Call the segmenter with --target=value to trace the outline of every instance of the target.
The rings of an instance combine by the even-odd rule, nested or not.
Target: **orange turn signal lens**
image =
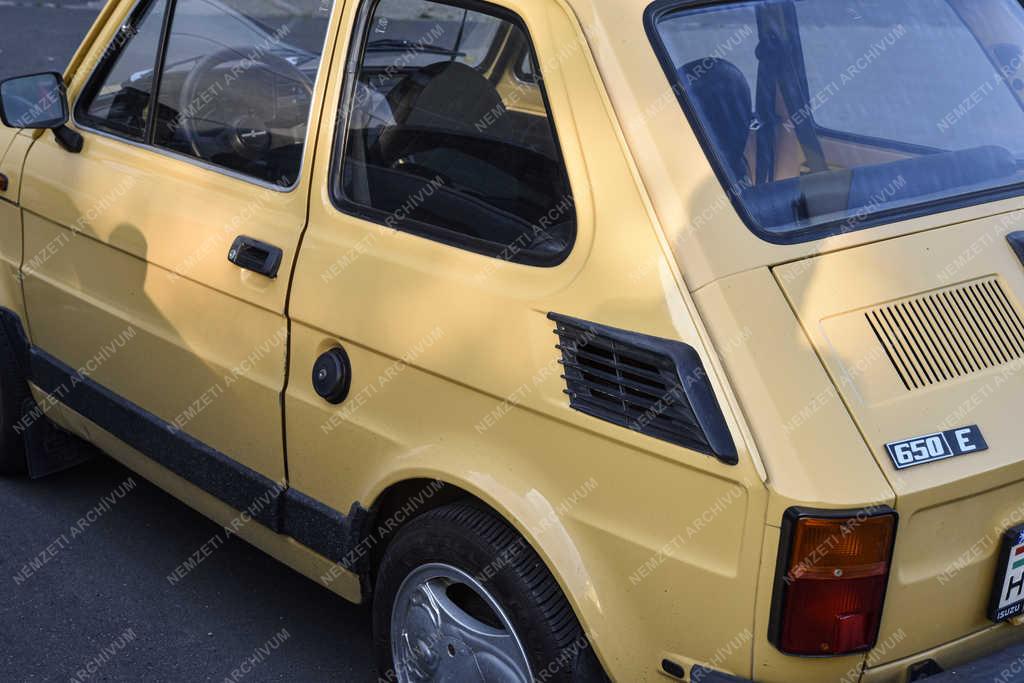
[[[792,551],[787,573],[793,579],[805,574],[834,576],[837,569],[841,570],[846,577],[872,575],[886,571],[891,551],[895,527],[893,515],[828,519],[806,517],[798,519],[793,531]]]

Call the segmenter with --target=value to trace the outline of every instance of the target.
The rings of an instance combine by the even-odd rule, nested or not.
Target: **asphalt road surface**
[[[102,4],[88,0],[75,0],[71,2],[35,2],[20,0],[0,0],[0,79],[12,76],[43,71],[62,71],[90,26]]]
[[[121,466],[104,457],[44,480],[0,479],[0,681],[231,681],[353,681],[376,681],[370,649],[370,620],[367,608],[353,606],[236,538],[231,538],[174,586],[165,577],[222,529]],[[47,70],[61,71],[100,8],[97,2],[27,2],[0,0],[0,78]]]

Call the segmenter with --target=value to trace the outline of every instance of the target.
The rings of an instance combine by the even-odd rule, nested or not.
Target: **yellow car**
[[[1024,8],[1013,0],[657,0],[110,0],[64,74],[36,74],[0,83],[0,469],[38,477],[80,461],[89,442],[284,563],[351,601],[372,601],[379,677],[388,681],[753,681],[791,683],[1011,680],[1024,670],[1024,376]],[[173,585],[195,564],[168,570]]]

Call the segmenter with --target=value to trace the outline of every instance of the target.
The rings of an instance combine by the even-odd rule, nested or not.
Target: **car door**
[[[293,325],[292,370],[286,400],[293,486],[336,509],[347,510],[354,500],[368,504],[364,487],[369,470],[393,465],[393,452],[422,452],[419,439],[442,439],[448,424],[426,419],[427,404],[449,412],[450,419],[466,427],[452,407],[464,398],[447,383],[433,392],[418,384],[414,368],[426,367],[460,386],[484,387],[491,396],[506,395],[522,381],[515,372],[533,362],[489,364],[493,323],[530,325],[537,314],[519,298],[563,289],[577,276],[584,250],[572,250],[577,236],[576,206],[562,150],[538,80],[501,94],[504,73],[526,47],[535,60],[529,33],[518,15],[504,7],[437,0],[366,0],[346,10],[355,20],[345,66],[346,82],[332,82],[330,96],[339,113],[321,127],[320,149],[334,151],[317,158],[310,223],[296,270],[290,310]],[[338,362],[351,367],[349,392],[340,396],[318,396],[309,380],[334,346],[345,349]],[[540,112],[524,110],[525,102],[540,102]],[[492,400],[485,397],[479,410],[486,414]],[[546,348],[551,333],[542,315]],[[529,353],[521,338],[515,352]]]
[[[88,418],[85,430],[104,429],[240,508],[268,482],[285,480],[281,395],[284,385],[288,338],[286,303],[291,268],[305,223],[312,148],[304,144],[321,101],[317,85],[323,48],[332,32],[330,0],[254,4],[237,0],[142,0],[112,19],[69,85],[73,129],[85,138],[81,154],[67,153],[49,134],[38,138],[26,161],[23,189],[25,252],[23,270],[30,336],[49,381],[43,388]],[[80,397],[74,385],[87,385],[93,393]]]

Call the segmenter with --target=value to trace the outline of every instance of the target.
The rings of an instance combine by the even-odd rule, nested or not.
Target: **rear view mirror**
[[[68,108],[65,89],[62,76],[54,71],[40,74],[10,78],[0,83],[0,117],[5,125],[16,128],[39,129],[58,129],[65,125],[68,119]]]

